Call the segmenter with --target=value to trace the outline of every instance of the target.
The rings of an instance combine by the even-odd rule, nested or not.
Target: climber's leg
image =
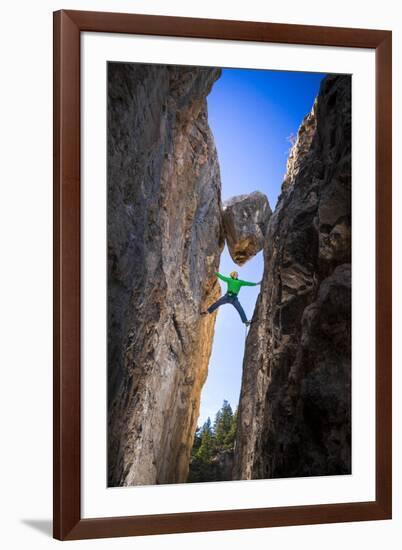
[[[238,312],[240,316],[243,323],[245,323],[247,322],[247,318],[242,306],[241,305],[237,297],[235,297],[232,301],[232,303]]]
[[[207,309],[208,314],[209,313],[211,313],[214,311],[219,307],[224,304],[228,303],[230,301],[228,295],[226,294],[220,298]]]

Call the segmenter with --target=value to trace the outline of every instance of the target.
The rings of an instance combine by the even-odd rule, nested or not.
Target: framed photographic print
[[[61,10],[54,16],[54,536],[60,540],[384,519],[391,518],[391,34],[387,31]]]

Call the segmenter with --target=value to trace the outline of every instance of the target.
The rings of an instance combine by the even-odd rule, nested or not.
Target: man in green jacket
[[[230,273],[230,277],[226,277],[217,272],[215,273],[218,278],[226,282],[228,286],[226,294],[220,298],[208,308],[206,312],[201,312],[202,316],[215,311],[220,306],[227,303],[231,303],[235,307],[239,314],[243,323],[250,326],[250,321],[248,321],[245,313],[237,297],[238,294],[242,286],[256,286],[262,283],[254,283],[245,281],[238,279],[238,273],[234,271]]]

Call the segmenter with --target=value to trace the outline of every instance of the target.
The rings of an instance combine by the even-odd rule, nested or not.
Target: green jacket
[[[237,295],[239,292],[242,286],[257,286],[257,283],[254,283],[245,281],[238,279],[234,279],[230,277],[226,277],[217,272],[215,273],[217,277],[222,280],[226,282],[228,286],[228,293],[232,295]]]

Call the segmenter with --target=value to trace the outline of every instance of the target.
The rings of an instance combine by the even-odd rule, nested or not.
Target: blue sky
[[[314,73],[269,71],[240,69],[223,69],[221,77],[215,84],[208,98],[209,123],[213,132],[217,148],[222,180],[222,199],[259,190],[267,195],[272,209],[274,210],[285,171],[290,144],[288,137],[296,134],[303,118],[311,109],[324,74]],[[210,415],[212,422],[224,399],[229,401],[234,411],[237,407],[240,391],[245,338],[245,328],[232,305],[224,305],[218,311],[212,354],[209,366],[209,374],[201,395],[200,426]],[[239,278],[255,282],[261,281],[263,265],[262,251],[242,267],[236,266],[225,247],[220,264],[220,272],[227,275],[234,269],[239,272]],[[248,317],[251,318],[260,287],[244,287],[238,295]],[[226,284],[221,281],[222,292],[226,292]]]

